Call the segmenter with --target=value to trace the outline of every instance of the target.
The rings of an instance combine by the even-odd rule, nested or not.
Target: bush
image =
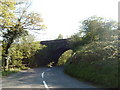
[[[72,57],[73,62],[87,62],[92,63],[94,61],[105,60],[109,58],[116,58],[118,52],[117,48],[118,49],[114,42],[105,42],[101,41],[103,42],[93,42],[82,47],[81,45],[78,50],[79,51],[76,51],[74,55]]]
[[[72,50],[67,50],[67,51],[63,53],[60,57],[58,61],[58,65],[64,65],[67,61],[67,59],[68,61],[71,56],[73,52]]]
[[[117,88],[118,86],[118,61],[115,59],[108,59],[110,60],[98,61],[93,64],[87,63],[81,63],[75,64],[75,63],[67,65],[65,69],[65,72],[70,75],[77,78],[77,79],[85,81],[93,82],[95,84],[100,85],[100,87],[101,87]]]
[[[30,67],[36,67],[37,65],[35,59],[35,55],[39,52],[37,51],[43,48],[43,46],[39,43],[41,42],[36,42],[33,40],[29,41],[31,40],[28,41],[27,39],[29,38],[30,39],[29,37],[23,37],[21,41],[20,39],[20,42],[12,44],[11,48],[9,50],[9,54],[8,58],[9,64],[10,65],[14,67],[21,67],[21,68],[25,66]]]
[[[105,87],[113,88],[117,88],[118,86],[118,53],[117,55],[118,51],[117,41],[115,42],[114,40],[113,42],[107,41],[106,42],[102,41],[97,41],[84,45],[86,46],[79,46],[77,51],[75,52],[74,53],[70,59],[72,60],[72,63],[67,64],[65,70],[65,72],[72,76],[77,78],[81,80],[89,81],[102,86]]]
[[[16,73],[20,71],[20,68],[13,68],[15,69],[12,68],[10,69],[5,70],[7,71],[2,71],[2,76],[7,76],[11,74]]]
[[[118,56],[118,36],[117,23],[114,21],[104,19],[100,17],[98,17],[94,16],[96,17],[91,17],[85,20],[81,23],[80,32],[72,37],[70,41],[71,41],[70,44],[71,45],[74,52],[74,53],[70,59],[71,61],[70,63],[66,64],[66,67],[65,72],[79,79],[81,79],[94,82],[107,87],[118,87]]]

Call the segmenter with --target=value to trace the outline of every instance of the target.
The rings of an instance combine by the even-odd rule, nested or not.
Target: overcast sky
[[[59,34],[61,34],[65,37],[64,38],[73,34],[77,32],[79,28],[79,22],[89,17],[94,15],[107,18],[107,19],[118,20],[118,1],[120,0],[31,0],[32,2],[32,6],[31,4],[30,10],[33,11],[40,13],[42,18],[43,18],[44,22],[44,23],[47,27],[48,28],[44,31],[40,31],[39,33],[34,33],[34,34],[38,40],[47,40],[56,38]]]

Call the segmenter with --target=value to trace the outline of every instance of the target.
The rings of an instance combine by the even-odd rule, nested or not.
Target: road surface
[[[19,72],[15,74],[13,74],[8,77],[3,77],[2,82],[2,88],[47,88],[45,89],[54,88],[96,88],[96,87],[84,82],[81,82],[65,74],[63,71],[64,68],[62,67],[55,67],[47,68],[43,67],[45,68],[38,68],[26,70]]]

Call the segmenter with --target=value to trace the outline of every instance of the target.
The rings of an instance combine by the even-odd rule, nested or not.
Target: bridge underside
[[[49,64],[50,62],[54,62],[54,64],[55,66],[58,62],[58,60],[63,53],[68,50],[72,48],[69,47],[69,44],[67,40],[68,39],[63,39],[59,40],[45,41],[41,42],[41,44],[48,46],[43,49],[39,51],[39,55],[36,56],[36,59],[38,66],[45,66]]]

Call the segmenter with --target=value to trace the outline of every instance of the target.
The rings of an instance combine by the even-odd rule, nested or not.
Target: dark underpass
[[[41,41],[40,44],[45,45],[47,46],[41,50],[40,50],[38,55],[36,55],[36,61],[39,67],[40,66],[45,66],[51,62],[55,62],[54,63],[55,66],[58,62],[59,57],[66,51],[70,49],[71,49],[69,44],[69,40],[67,39],[61,39],[57,40],[53,40],[45,41]]]

